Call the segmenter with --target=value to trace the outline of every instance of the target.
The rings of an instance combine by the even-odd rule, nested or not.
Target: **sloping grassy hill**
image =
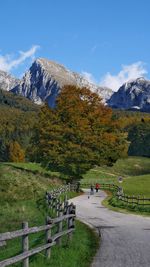
[[[50,190],[53,186],[61,184],[61,181],[56,178],[50,176],[50,173],[48,178],[46,178],[43,170],[43,174],[42,176],[42,171],[35,174],[32,170],[30,172],[26,172],[25,170],[18,169],[13,167],[13,165],[3,164],[1,162],[0,167],[0,202],[8,202],[24,200],[36,199],[46,192],[46,190]],[[47,175],[48,176],[48,172]]]
[[[45,225],[45,219],[49,212],[43,203],[45,203],[44,196],[46,191],[59,186],[63,183],[55,174],[45,170],[40,165],[27,163],[22,164],[16,163],[0,163],[0,232],[5,232],[20,229],[23,221],[28,221],[30,226]],[[68,267],[72,266],[77,267],[86,267],[90,266],[92,258],[95,253],[98,246],[98,238],[87,226],[79,222],[76,222],[76,230],[73,236],[72,242],[68,243],[68,238],[67,236],[63,238],[63,243],[61,247],[57,246],[52,248],[51,259],[47,260],[45,257],[45,251],[30,258],[30,267],[45,267],[47,266],[52,267],[62,267],[60,266]],[[18,254],[21,253],[21,243],[20,238],[6,242],[8,244],[0,249],[0,261]],[[36,247],[45,243],[45,232],[41,232],[36,234],[30,235],[30,248]],[[21,262],[12,266],[21,267]],[[77,194],[73,192],[69,194],[72,197]]]
[[[53,187],[59,186],[62,182],[57,178],[46,177],[37,172],[36,174],[22,170],[17,169],[11,166],[0,163],[0,214],[1,212],[0,221],[0,226],[1,232],[12,229],[20,227],[20,221],[26,220],[32,222],[36,221],[36,215],[38,212],[36,204],[37,200],[44,197],[45,192]],[[41,216],[39,212],[39,220],[43,221],[43,215]]]
[[[18,163],[11,162],[7,162],[9,163],[4,163],[5,165],[13,167],[16,169],[20,169],[21,170],[30,172],[34,174],[37,174],[52,178],[60,177],[60,174],[57,172],[53,172],[42,167],[41,164],[37,163],[29,162],[16,162]]]

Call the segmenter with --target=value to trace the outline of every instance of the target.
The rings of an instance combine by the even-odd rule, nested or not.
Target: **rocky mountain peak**
[[[120,87],[117,93],[116,91],[107,102],[108,104],[109,105],[114,108],[124,109],[139,110],[149,112],[150,110],[150,81],[142,77],[137,78],[137,79],[127,82]]]
[[[37,58],[33,63],[28,72],[26,72],[19,85],[18,85],[11,91],[17,94],[20,94],[30,99],[35,103],[40,104],[44,102],[44,101],[48,102],[49,106],[53,107],[55,104],[55,100],[61,89],[65,85],[76,85],[80,87],[84,87],[84,86],[88,87],[93,91],[97,91],[103,98],[107,99],[112,93],[111,89],[108,89],[109,93],[105,92],[104,94],[104,88],[103,88],[91,83],[81,75],[75,72],[72,72],[62,65],[52,61],[42,58]]]
[[[40,58],[36,59],[31,68],[31,69],[35,67],[33,66],[36,66],[36,68],[41,68],[42,71],[44,72],[44,71],[58,82],[58,83],[61,88],[64,84],[76,84],[76,81],[74,76],[73,73],[62,65],[44,58]]]
[[[0,89],[7,91],[9,91],[18,84],[19,84],[20,80],[15,78],[6,72],[1,70],[0,71]]]

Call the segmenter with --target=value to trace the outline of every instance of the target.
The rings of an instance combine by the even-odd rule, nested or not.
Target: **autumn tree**
[[[25,158],[25,155],[24,151],[21,147],[17,141],[13,141],[15,142],[11,142],[9,146],[9,160],[12,162],[24,162]]]
[[[112,110],[102,104],[101,99],[97,94],[92,92],[86,88],[80,88],[68,85],[63,88],[57,99],[55,108],[51,109],[47,106],[42,107],[39,117],[38,130],[34,144],[36,147],[36,155],[39,154],[39,159],[46,167],[59,171],[72,179],[80,179],[84,173],[85,173],[96,165],[100,166],[106,164],[111,165],[124,154],[125,156],[127,149],[126,135],[120,131],[120,128],[115,119],[112,119]]]

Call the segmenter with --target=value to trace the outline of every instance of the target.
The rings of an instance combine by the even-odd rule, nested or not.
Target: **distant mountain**
[[[40,58],[35,60],[29,70],[25,74],[21,80],[16,79],[10,75],[3,71],[0,71],[0,88],[6,91],[10,91],[18,95],[24,96],[33,102],[37,104],[41,104],[44,102],[48,102],[49,106],[54,107],[56,98],[59,93],[64,85],[75,85],[81,87],[87,87],[91,90],[98,93],[102,98],[104,103],[108,104],[110,107],[119,109],[130,110],[138,110],[148,112],[150,112],[150,81],[140,78],[128,82],[124,84],[119,88],[118,92],[114,92],[110,89],[105,87],[101,87],[95,84],[90,82],[84,77],[80,74],[71,71],[66,68],[62,65],[52,61],[46,59]]]
[[[65,85],[76,85],[80,87],[87,86],[93,91],[97,91],[103,99],[104,103],[113,93],[111,89],[107,88],[100,87],[90,82],[81,75],[77,73],[71,71],[64,67],[64,66],[52,61],[46,59],[40,58],[35,61],[30,68],[25,74],[20,83],[15,86],[11,91],[16,94],[19,94],[29,99],[38,104],[40,104],[46,101],[52,108],[55,104],[55,100],[61,89]]]
[[[150,112],[150,81],[146,80],[142,77],[135,80],[130,81],[122,85],[117,92],[114,93],[107,102],[108,105],[113,108],[129,110],[138,110],[146,112]]]
[[[7,72],[3,71],[0,70],[0,89],[7,91],[9,91],[13,88],[18,84],[19,84],[20,80],[15,78],[9,74]]]

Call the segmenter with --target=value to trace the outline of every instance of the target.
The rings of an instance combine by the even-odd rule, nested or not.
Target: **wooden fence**
[[[129,204],[133,206],[135,205],[139,206],[137,205],[146,206],[150,206],[150,198],[138,195],[139,196],[133,196],[135,195],[130,196],[124,193],[122,188],[117,185],[113,184],[109,184],[108,183],[104,184],[100,184],[100,189],[109,190],[113,191],[113,195],[117,197],[118,200],[120,200],[128,205]],[[89,188],[91,184],[87,183],[83,183],[85,184],[82,184],[82,186],[89,186]]]
[[[76,207],[73,203],[69,204],[66,196],[62,203],[58,197],[60,194],[65,193],[70,190],[75,189],[75,186],[67,185],[55,190],[46,193],[46,202],[49,208],[55,211],[56,217],[52,218],[47,216],[46,220],[46,224],[41,226],[29,227],[27,222],[22,223],[22,229],[16,231],[4,233],[0,234],[0,247],[5,246],[7,241],[20,237],[21,237],[22,249],[22,253],[16,256],[0,261],[0,267],[4,267],[22,261],[24,267],[29,267],[29,258],[34,255],[40,252],[45,250],[45,254],[47,258],[50,258],[51,252],[51,247],[57,244],[61,245],[63,235],[68,235],[68,239],[71,240],[73,231],[75,230],[75,221]],[[45,232],[45,244],[41,246],[34,248],[30,249],[29,239],[29,235],[41,232],[43,231]],[[57,229],[55,234],[53,228]]]

